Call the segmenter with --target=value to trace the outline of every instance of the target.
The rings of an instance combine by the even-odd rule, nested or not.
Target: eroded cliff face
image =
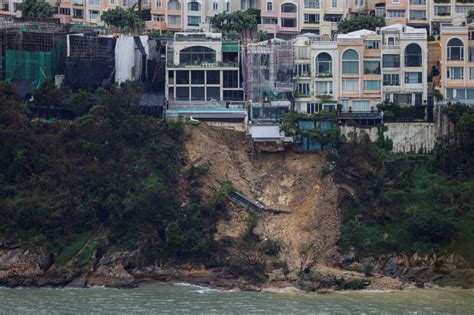
[[[341,216],[339,206],[341,197],[350,193],[350,187],[336,181],[333,174],[324,175],[321,170],[328,165],[323,154],[287,152],[254,155],[244,133],[210,127],[205,124],[186,127],[183,160],[183,176],[180,180],[179,191],[185,197],[191,189],[200,193],[204,200],[211,198],[222,186],[223,182],[230,181],[236,190],[248,198],[261,204],[264,209],[252,231],[260,240],[273,242],[280,247],[276,255],[262,261],[266,265],[265,280],[258,284],[226,271],[225,258],[223,265],[208,269],[194,265],[160,264],[150,257],[149,243],[138,244],[134,251],[112,251],[96,248],[89,263],[79,268],[73,261],[60,266],[46,249],[27,250],[15,248],[0,249],[0,285],[17,286],[70,285],[74,286],[103,285],[114,287],[130,287],[151,279],[166,281],[186,281],[219,287],[256,289],[264,287],[280,287],[293,286],[310,291],[328,288],[345,289],[400,289],[404,284],[397,278],[402,278],[408,282],[422,278],[414,270],[418,270],[424,275],[424,263],[415,259],[412,265],[396,257],[391,257],[361,261],[351,257],[341,257],[338,246]],[[218,221],[214,238],[221,247],[226,247],[229,239],[238,242],[247,231],[251,212],[237,204],[228,201],[226,218]],[[184,175],[192,166],[196,167],[206,165],[207,170],[196,181],[189,181]],[[370,276],[363,269],[368,264],[375,268]],[[233,255],[233,248],[221,248],[225,255]],[[453,267],[458,276],[460,267]]]

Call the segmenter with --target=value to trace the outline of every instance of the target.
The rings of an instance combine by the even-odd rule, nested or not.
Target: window
[[[180,5],[178,1],[172,1],[168,2],[168,9],[171,10],[179,10],[181,9]]]
[[[342,73],[345,74],[359,74],[359,59],[358,54],[355,50],[351,49],[347,49],[343,54],[342,59]]]
[[[296,19],[288,18],[282,18],[281,21],[281,26],[284,27],[295,28],[296,26]]]
[[[321,8],[320,7],[320,0],[305,0],[304,3],[304,8],[313,9]]]
[[[307,103],[306,106],[306,112],[311,114],[319,112],[322,110],[322,103]]]
[[[367,112],[371,110],[370,101],[368,100],[353,100],[352,103],[352,110],[356,112]]]
[[[420,72],[406,72],[405,75],[405,83],[410,84],[417,84],[422,83],[422,73]]]
[[[460,61],[464,60],[464,45],[463,43],[460,39],[454,38],[450,40],[449,41],[447,45],[447,59],[449,60],[453,60]]]
[[[338,0],[332,0],[332,6],[333,8],[337,8],[338,6]]]
[[[322,74],[326,75],[332,73],[332,60],[331,56],[327,53],[324,52],[319,54],[316,58],[316,73],[317,75]]]
[[[199,26],[199,25],[201,22],[201,17],[199,16],[188,16],[188,26]]]
[[[262,24],[269,24],[274,25],[278,24],[278,18],[262,18]]]
[[[404,17],[405,15],[405,10],[387,10],[387,17]]]
[[[398,55],[383,55],[382,64],[384,69],[385,68],[399,68],[400,66],[400,56]]]
[[[224,71],[223,74],[224,88],[236,88],[239,86],[238,77],[238,71]]]
[[[60,7],[59,10],[59,14],[64,15],[71,15],[71,9],[69,8],[64,8]]]
[[[196,101],[204,101],[204,94],[205,88],[203,87],[192,87],[191,90],[191,100]]]
[[[357,79],[343,79],[342,82],[342,90],[345,91],[358,91],[359,89],[359,80]]]
[[[413,5],[424,5],[426,4],[426,0],[410,0],[410,4]]]
[[[470,80],[474,80],[474,68],[472,67],[470,68],[469,69],[469,74],[470,72],[469,79]]]
[[[176,25],[180,25],[181,23],[181,16],[175,16],[169,15],[168,18],[168,23],[171,24]]]
[[[304,14],[304,22],[308,24],[314,24],[319,23],[320,19],[320,15],[318,14]]]
[[[450,12],[451,6],[435,6],[434,9],[434,15],[439,16],[450,16],[451,14]]]
[[[115,5],[115,0],[109,0],[109,4],[111,5]]]
[[[297,8],[295,4],[290,3],[286,3],[281,5],[281,12],[286,13],[295,13],[297,12]]]
[[[201,5],[200,3],[195,1],[192,1],[188,3],[188,11],[201,11]]]
[[[309,46],[297,46],[296,45],[295,50],[296,59],[310,59],[310,50]]]
[[[399,78],[399,74],[384,74],[383,77],[383,85],[386,86],[399,86],[400,84]]]
[[[464,78],[464,68],[462,67],[447,67],[447,79],[450,80],[463,80]]]
[[[273,3],[269,1],[268,1],[266,5],[267,12],[268,11],[273,11]]]
[[[410,10],[410,19],[415,20],[426,20],[426,11],[412,10]]]
[[[372,60],[368,61],[364,61],[364,74],[380,74],[381,72],[380,65],[380,61],[376,60]]]
[[[202,63],[215,63],[216,59],[216,54],[215,50],[207,47],[199,46],[195,46],[187,48],[180,51],[180,64],[196,65],[200,65]]]
[[[213,11],[218,11],[218,3],[217,2],[213,2]]]
[[[229,101],[242,101],[243,99],[243,91],[239,90],[224,90],[223,94],[224,100]]]
[[[176,71],[176,84],[189,84],[189,71]]]
[[[332,81],[317,81],[315,87],[316,93],[317,95],[326,94],[333,94],[333,85]]]
[[[380,81],[378,80],[365,80],[364,83],[364,89],[367,90],[380,90]]]
[[[100,5],[100,2],[102,1],[98,0],[90,0],[87,2],[91,5]]]
[[[310,94],[310,87],[308,83],[305,83],[301,84],[297,84],[296,89],[296,93],[300,95],[298,96],[309,96]]]
[[[81,9],[73,9],[73,17],[76,18],[83,18],[83,10]]]
[[[295,67],[295,72],[297,76],[304,77],[309,77],[311,73],[310,72],[310,65],[308,64],[296,64]]]
[[[206,77],[207,79],[207,84],[220,84],[220,71],[207,71]]]
[[[165,19],[164,15],[157,15],[153,14],[153,20],[159,22],[164,22],[165,20]]]
[[[409,94],[393,94],[393,102],[397,104],[398,104],[412,105],[412,95],[411,93]]]
[[[161,8],[162,4],[163,3],[159,0],[156,1],[156,6],[157,8]]]
[[[343,99],[341,100],[342,104],[342,111],[344,112],[348,112],[349,110],[349,100],[347,99]]]
[[[365,42],[365,48],[368,49],[372,50],[376,50],[380,48],[380,42],[378,41],[374,41],[370,40]]]
[[[90,19],[97,20],[95,19],[100,19],[100,11],[96,10],[89,10],[89,15]]]
[[[209,101],[213,99],[216,100],[220,100],[220,88],[218,87],[208,87],[207,90],[207,94],[206,99]]]
[[[83,5],[84,4],[84,0],[73,0],[73,2],[72,0],[73,4],[78,5]]]
[[[411,43],[413,44],[408,45],[405,50],[405,67],[422,67],[422,52],[421,47],[417,44]]]
[[[187,87],[177,87],[176,90],[176,100],[182,100],[189,101],[189,88]]]
[[[228,1],[226,1],[226,11],[229,12],[230,10],[230,2]]]
[[[204,80],[205,76],[205,72],[203,71],[191,71],[191,83],[194,84],[199,84],[203,85],[205,83]]]

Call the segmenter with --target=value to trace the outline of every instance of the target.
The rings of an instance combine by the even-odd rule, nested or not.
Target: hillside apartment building
[[[347,34],[339,34],[336,39],[332,39],[308,34],[298,36],[294,43],[295,55],[295,106],[297,111],[311,113],[319,112],[323,109],[332,110],[338,102],[343,105],[342,112],[371,112],[376,111],[376,105],[384,101],[396,102],[403,105],[427,105],[427,34],[426,30],[395,24],[376,31],[361,30]]]
[[[474,105],[474,25],[464,25],[442,24],[440,29],[441,65],[441,94],[449,101],[458,101]]]

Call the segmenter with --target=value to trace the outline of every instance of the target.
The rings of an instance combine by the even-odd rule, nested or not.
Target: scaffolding
[[[66,33],[65,28],[53,23],[28,22],[0,25],[0,30],[2,41],[1,49],[2,71],[4,79],[10,81],[31,81],[34,87],[38,87],[43,82],[47,80],[53,81],[56,74],[62,73],[65,58],[66,48]]]
[[[278,39],[273,39],[266,41],[248,45],[244,60],[244,76],[245,80],[244,85],[247,99],[252,101],[252,103],[260,106],[276,104],[285,104],[290,105],[293,97],[294,86],[293,81],[294,57],[292,42]]]

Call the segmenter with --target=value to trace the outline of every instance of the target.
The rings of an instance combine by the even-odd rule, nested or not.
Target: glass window
[[[176,88],[176,100],[184,100],[188,101],[189,99],[189,88],[187,87],[180,87]]]
[[[348,49],[343,53],[342,60],[343,67],[342,72],[344,74],[359,74],[359,59],[358,54],[355,50],[351,49]]]
[[[194,84],[204,84],[204,80],[205,72],[203,71],[191,71],[191,83]]]
[[[470,80],[474,80],[474,69],[472,66],[470,69],[469,67],[469,71],[470,75],[469,78]]]
[[[286,13],[295,13],[297,12],[297,8],[295,4],[290,3],[286,3],[281,5],[281,12]]]
[[[462,67],[447,67],[447,78],[450,80],[463,80],[464,78],[464,68]]]
[[[316,60],[316,70],[317,74],[327,74],[332,73],[332,60],[331,56],[327,53],[324,52],[317,55]]]
[[[383,77],[383,85],[386,86],[398,86],[400,85],[399,78],[399,74],[384,74]]]
[[[220,84],[220,71],[207,71],[207,84]]]
[[[359,80],[357,79],[352,80],[344,79],[342,81],[342,90],[345,91],[358,91],[359,89]]]
[[[421,47],[417,44],[411,44],[406,47],[405,52],[405,66],[408,67],[422,67],[422,51]]]
[[[204,101],[204,91],[205,91],[204,87],[192,87],[191,90],[191,100],[198,101]]]
[[[224,88],[236,88],[239,86],[238,77],[238,71],[224,71],[223,74]]]
[[[450,60],[455,60],[460,61],[464,60],[464,45],[463,43],[460,39],[454,38],[450,40],[449,41],[447,45],[447,59]]]
[[[316,84],[316,94],[320,95],[321,94],[333,94],[333,85],[332,81],[317,81]]]
[[[215,50],[207,47],[199,46],[195,46],[187,48],[180,51],[180,64],[196,65],[200,65],[202,63],[215,63],[216,59],[216,54]]]
[[[298,96],[309,96],[310,94],[310,88],[309,84],[305,83],[303,84],[297,84],[296,89],[296,93],[300,95]]]
[[[366,49],[369,49],[374,50],[379,49],[380,45],[380,42],[378,41],[368,40],[370,41],[366,41],[365,44]]]
[[[370,101],[368,100],[353,100],[352,103],[352,110],[355,112],[367,112],[371,110]]]
[[[383,55],[383,58],[382,63],[384,68],[399,68],[400,66],[400,56],[398,55]]]
[[[189,71],[176,71],[176,84],[189,84]]]
[[[410,84],[415,84],[422,83],[422,73],[420,72],[406,72],[405,75],[405,83]]]
[[[218,87],[208,87],[207,90],[207,95],[206,99],[209,101],[213,99],[217,101],[220,100],[220,88]]]
[[[267,1],[267,7],[266,5],[267,11],[273,11],[273,3],[269,1],[268,3]]]
[[[369,61],[364,61],[364,74],[380,74],[381,72],[380,65],[380,61],[376,60],[376,61],[371,60]]]
[[[224,93],[224,100],[229,101],[242,101],[243,99],[243,91],[239,90],[224,90],[223,95]]]
[[[365,80],[364,83],[364,89],[367,90],[380,90],[380,81],[378,80]]]
[[[281,26],[284,27],[295,28],[297,24],[296,21],[296,19],[292,18],[282,18],[281,21]]]
[[[199,16],[188,16],[188,26],[199,26],[199,25],[201,22],[201,17]]]
[[[201,4],[199,2],[193,1],[188,3],[188,11],[200,11],[201,9]]]
[[[320,8],[320,0],[305,0],[304,3],[304,8],[314,9],[316,8]]]

